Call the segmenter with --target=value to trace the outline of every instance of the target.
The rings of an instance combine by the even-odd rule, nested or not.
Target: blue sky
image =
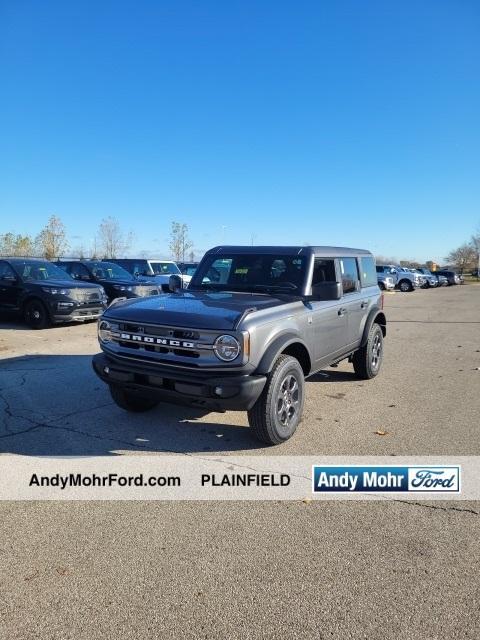
[[[255,244],[337,244],[369,248],[377,254],[418,259],[440,258],[468,238],[480,223],[479,126],[480,102],[480,5],[475,0],[371,1],[181,1],[52,1],[0,0],[0,232],[37,233],[52,213],[59,215],[67,226],[72,245],[91,243],[102,217],[115,216],[126,231],[135,231],[135,249],[166,255],[171,220],[186,221],[198,251],[222,242]]]

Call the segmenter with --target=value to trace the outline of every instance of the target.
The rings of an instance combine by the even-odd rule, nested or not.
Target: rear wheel
[[[110,389],[111,397],[118,406],[123,409],[130,412],[145,412],[154,408],[159,403],[156,400],[139,395],[134,392],[127,391],[111,384]]]
[[[362,379],[370,379],[379,374],[383,358],[383,334],[380,325],[374,323],[370,329],[366,344],[354,353],[352,360],[354,370],[357,376]]]
[[[301,365],[295,358],[282,354],[276,361],[261,395],[253,407],[248,412],[248,421],[258,439],[267,444],[272,445],[279,444],[287,440],[294,434],[302,416],[304,401],[304,375]]]
[[[25,321],[32,329],[38,330],[46,328],[52,324],[47,309],[41,300],[31,300],[25,304],[23,316]]]

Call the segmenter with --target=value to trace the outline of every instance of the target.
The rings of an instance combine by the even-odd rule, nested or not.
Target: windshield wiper
[[[275,285],[257,284],[251,285],[252,290],[257,290],[269,292],[278,292],[289,293],[293,291],[297,291],[298,289],[297,285],[289,282],[286,282],[281,284]]]

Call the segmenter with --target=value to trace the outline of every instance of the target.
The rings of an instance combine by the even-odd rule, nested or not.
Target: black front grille
[[[121,323],[119,326],[120,330],[135,333],[143,333],[149,335],[167,337],[186,340],[197,340],[201,337],[199,331],[189,330],[182,330],[164,326],[148,326],[129,323]]]
[[[73,289],[72,292],[72,298],[81,303],[86,303],[101,302],[101,295],[99,291],[93,291],[86,289]]]

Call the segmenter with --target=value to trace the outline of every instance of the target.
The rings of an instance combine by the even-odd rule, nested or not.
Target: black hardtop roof
[[[328,246],[234,246],[222,245],[210,249],[206,254],[220,254],[224,253],[235,254],[250,254],[248,255],[263,254],[292,255],[313,255],[321,257],[354,257],[363,255],[368,256],[372,256],[371,252],[362,249]]]

